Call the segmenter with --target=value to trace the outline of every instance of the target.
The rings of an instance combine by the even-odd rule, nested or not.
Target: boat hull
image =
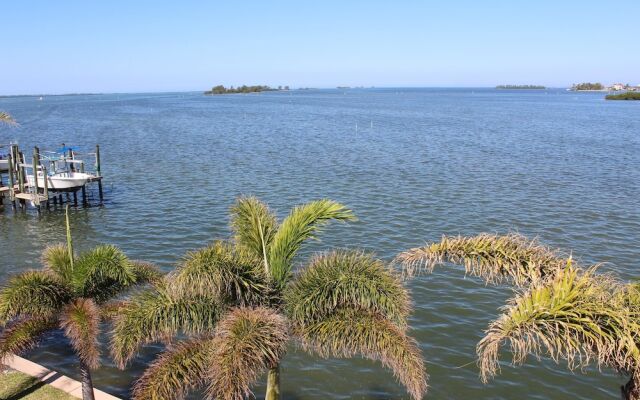
[[[47,178],[48,190],[55,191],[74,191],[78,190],[87,183],[92,176],[86,173],[72,172],[67,173],[60,173],[48,176]],[[43,188],[44,186],[44,177],[42,173],[39,173],[37,181],[38,187]],[[28,185],[32,186],[35,184],[33,175],[27,175]]]

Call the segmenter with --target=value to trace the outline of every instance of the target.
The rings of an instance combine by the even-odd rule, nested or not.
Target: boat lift
[[[85,160],[75,158],[80,155],[74,148],[63,146],[62,151],[45,151],[41,153],[38,147],[34,147],[32,158],[32,163],[26,163],[24,155],[16,144],[12,144],[6,160],[0,167],[6,164],[6,172],[0,171],[0,207],[2,203],[2,198],[7,194],[15,210],[17,200],[23,208],[28,203],[40,210],[44,204],[48,209],[52,200],[55,205],[63,203],[63,192],[68,202],[72,194],[74,205],[78,205],[77,192],[82,191],[83,205],[88,205],[87,196],[87,183],[98,182],[98,191],[101,205],[103,200],[102,176],[100,170],[100,148],[97,144],[95,153],[82,154],[82,156],[95,157],[94,171],[88,171]],[[3,186],[1,173],[8,173],[8,186]]]

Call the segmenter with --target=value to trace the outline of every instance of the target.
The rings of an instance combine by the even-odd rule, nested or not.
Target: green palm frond
[[[155,264],[149,262],[137,260],[129,261],[132,270],[135,277],[135,281],[136,285],[139,285],[147,283],[154,284],[161,282],[164,275]]]
[[[355,220],[354,214],[342,204],[327,199],[323,199],[295,207],[291,212],[282,222],[274,237],[269,250],[269,265],[271,277],[281,286],[285,285],[290,276],[292,267],[291,262],[305,240],[313,238],[330,220],[347,221]]]
[[[265,269],[268,269],[268,264],[267,250],[272,241],[277,229],[277,221],[275,216],[266,204],[254,197],[240,197],[231,210],[231,227],[234,233],[234,240],[237,245],[250,251],[257,259],[262,260]]]
[[[362,311],[350,310],[340,310],[324,319],[313,324],[302,326],[294,325],[294,334],[299,337],[304,348],[318,354],[323,357],[343,357],[347,358],[359,355],[369,359],[379,361],[386,367],[391,369],[396,377],[404,386],[414,400],[422,399],[427,389],[427,378],[421,353],[415,341],[405,334],[404,330],[380,315]]]
[[[51,271],[60,277],[61,279],[66,281],[71,280],[72,272],[72,265],[69,257],[69,253],[66,245],[59,244],[47,247],[43,252],[42,257],[42,262],[47,270]]]
[[[56,328],[56,322],[55,318],[31,317],[26,317],[11,322],[0,334],[0,363],[4,362],[6,358],[14,354],[20,354],[35,347],[42,336],[47,332]]]
[[[355,251],[336,251],[316,256],[306,268],[294,279],[285,293],[285,302],[289,318],[302,325],[314,323],[323,319],[337,310],[345,308],[381,314],[400,326],[406,326],[411,307],[409,295],[399,276],[382,262],[371,255]]]
[[[83,363],[92,369],[98,368],[100,363],[100,359],[98,338],[99,334],[100,312],[95,303],[90,299],[79,298],[70,303],[64,308],[60,317],[60,326],[64,331],[72,346],[78,356]]]
[[[211,355],[216,346],[215,339],[208,337],[199,337],[169,346],[155,361],[151,363],[134,385],[132,396],[132,400],[164,400],[169,399],[182,400],[189,391],[205,385],[207,373],[211,367]]]
[[[114,320],[111,344],[111,353],[118,366],[122,369],[141,346],[148,343],[160,341],[166,341],[178,333],[193,334],[202,334],[213,330],[221,313],[221,308],[216,299],[210,296],[197,295],[176,291],[165,283],[161,283],[152,288],[147,289],[133,295],[126,305],[123,305]]]
[[[477,348],[481,378],[485,382],[499,371],[498,356],[500,346],[508,342],[513,356],[513,364],[518,365],[523,363],[529,353],[539,357],[546,355],[555,361],[565,360],[570,369],[587,366],[592,361],[601,366],[609,366],[621,371],[628,371],[638,364],[640,353],[636,341],[640,326],[629,317],[628,308],[618,302],[613,288],[620,284],[605,276],[595,275],[593,270],[583,271],[570,265],[559,271],[554,278],[542,284],[534,285],[511,301],[502,316],[492,323]]]
[[[80,297],[93,298],[96,302],[101,303],[111,298],[123,287],[127,287],[136,283],[136,270],[123,252],[116,247],[111,245],[100,245],[84,253],[75,260],[72,279],[77,292]]]
[[[17,125],[17,123],[13,117],[9,114],[5,112],[1,111],[0,112],[0,123],[3,123],[9,125],[13,125],[13,126]]]
[[[206,392],[212,398],[223,400],[241,400],[252,395],[250,387],[264,371],[277,365],[285,352],[288,338],[288,325],[286,319],[274,310],[262,307],[256,308],[235,308],[221,320],[216,330],[216,342],[211,361],[211,380]]]
[[[481,234],[473,237],[445,237],[438,243],[429,244],[423,247],[415,248],[406,251],[397,256],[396,261],[402,264],[404,272],[410,276],[422,270],[431,272],[436,265],[441,265],[446,261],[464,265],[466,273],[475,276],[485,279],[488,283],[499,283],[505,280],[509,280],[517,286],[522,286],[553,275],[559,269],[563,269],[567,262],[567,258],[561,256],[555,251],[540,245],[534,240],[530,240],[518,234],[512,234],[504,236],[488,234]]]
[[[199,294],[217,297],[221,303],[235,305],[252,305],[264,303],[268,298],[270,291],[266,275],[260,261],[245,251],[237,248],[231,243],[221,241],[217,241],[204,248],[187,254],[180,267],[170,275],[171,283],[178,291],[182,290],[194,294]]]
[[[36,271],[29,271],[14,276],[9,279],[0,292],[0,325],[4,325],[11,319],[22,316],[51,316],[60,310],[66,302],[70,300],[72,296],[70,288],[63,283],[56,277],[48,272]]]

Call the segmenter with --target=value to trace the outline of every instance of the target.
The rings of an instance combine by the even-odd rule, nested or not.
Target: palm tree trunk
[[[83,400],[95,400],[91,375],[89,367],[82,361],[80,361],[80,368],[82,384],[82,396]]]
[[[266,393],[265,400],[280,400],[280,368],[279,364],[274,367],[269,369],[268,373],[267,388]]]
[[[633,375],[630,379],[625,385],[621,387],[622,397],[623,400],[640,400],[640,383],[638,379]]]

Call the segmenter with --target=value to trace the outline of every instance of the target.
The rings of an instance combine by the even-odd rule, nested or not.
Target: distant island
[[[602,91],[607,90],[604,85],[598,82],[597,83],[585,82],[586,83],[573,84],[571,88],[568,90],[575,91]]]
[[[640,100],[640,92],[628,91],[628,92],[612,95],[608,95],[604,98],[607,100]]]
[[[635,92],[640,91],[640,86],[631,86],[630,84],[616,83],[609,86],[606,86],[598,82],[594,83],[586,82],[587,83],[573,84],[572,87],[567,90],[574,91],[622,91]]]
[[[206,95],[235,94],[240,93],[257,93],[259,92],[270,91],[289,90],[289,86],[280,86],[276,89],[265,85],[261,85],[247,86],[245,85],[234,88],[232,85],[228,88],[222,85],[216,85],[211,90],[203,92]]]
[[[497,88],[495,89],[509,89],[509,90],[514,89],[518,89],[533,90],[531,89],[539,90],[546,89],[546,87],[541,85],[499,85],[495,87]]]

